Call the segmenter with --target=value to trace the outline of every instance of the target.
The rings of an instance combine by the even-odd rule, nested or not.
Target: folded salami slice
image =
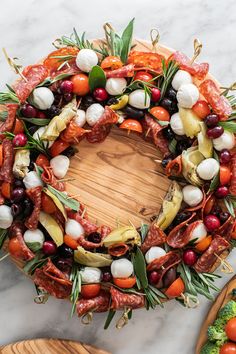
[[[181,262],[181,257],[179,253],[175,251],[171,251],[165,254],[165,255],[154,260],[147,266],[147,271],[156,271],[161,275],[161,279],[163,277],[167,270],[173,267]]]
[[[227,240],[229,241],[230,240],[232,236],[232,232],[234,231],[235,225],[235,221],[232,216],[228,216],[230,217],[221,225],[217,231],[217,234],[222,236],[223,237]]]
[[[197,261],[194,266],[194,269],[198,272],[202,273],[203,272],[210,272],[215,263],[218,259],[217,256],[221,256],[219,255],[230,247],[230,246],[229,242],[224,238],[218,235],[215,235],[215,236],[207,250],[205,251]]]
[[[146,237],[144,241],[141,246],[141,251],[144,253],[146,253],[150,248],[154,246],[158,246],[162,244],[166,241],[166,235],[163,230],[161,230],[154,222],[150,227]]]
[[[128,58],[128,63],[133,63],[135,66],[135,68],[144,68],[153,70],[158,74],[162,73],[162,69],[163,65],[162,64],[164,60],[165,62],[165,57],[159,54],[151,52],[150,52],[131,51]]]
[[[53,173],[52,168],[49,166],[44,166],[44,170],[42,174],[41,173],[41,178],[43,182],[51,186],[59,191],[65,191],[65,184],[62,182],[58,181],[58,180]]]
[[[1,133],[10,132],[14,131],[13,130],[16,118],[16,113],[18,106],[17,104],[6,104],[5,106],[7,109],[7,116],[6,121],[0,124],[0,140],[3,140],[5,137],[5,135]]]
[[[19,258],[25,261],[28,261],[34,258],[35,256],[33,252],[28,248],[24,241],[23,234],[25,230],[23,223],[22,223],[18,221],[14,221],[10,229],[10,237],[15,238],[17,238],[18,241],[21,249],[20,250],[20,256]]]
[[[88,220],[88,217],[82,217],[80,212],[75,212],[77,213],[70,213],[70,217],[78,222],[83,226],[85,234],[88,235],[93,232],[97,232],[99,226],[95,224]]]
[[[112,229],[108,226],[104,225],[102,225],[100,231],[102,240],[111,233]]]
[[[106,312],[109,308],[110,299],[110,295],[109,292],[105,291],[100,291],[99,295],[91,299],[80,299],[77,303],[77,312],[79,317],[80,317],[86,314],[91,311],[94,312],[100,313],[101,312]]]
[[[31,93],[35,87],[45,80],[48,76],[49,75],[49,71],[45,66],[40,64],[35,64],[37,65],[32,65],[28,66],[23,70],[22,74],[24,75],[25,79],[25,80],[22,78],[17,81],[12,86],[17,96],[21,103],[24,103]]]
[[[2,165],[0,169],[0,181],[9,182],[7,183],[12,183],[13,179],[13,172],[14,156],[14,152],[13,145],[12,141],[9,140],[5,138],[2,143],[3,155],[3,161]]]
[[[149,138],[154,144],[161,151],[163,155],[168,154],[170,153],[167,140],[164,138],[161,131],[163,128],[157,121],[148,114],[146,114],[144,120],[142,120],[142,124],[143,128],[144,136],[147,140]]]
[[[56,76],[62,73],[68,73],[70,69],[71,71],[73,68],[73,73],[74,75],[74,71],[78,72],[79,70],[75,63],[76,59],[76,56],[79,51],[79,49],[75,47],[62,47],[50,53],[44,61],[43,64],[50,72],[51,76]],[[63,63],[63,60],[59,57],[68,57],[67,61],[67,65],[66,65],[62,66]],[[60,70],[60,65],[62,67]]]
[[[235,197],[236,195],[236,153],[234,153],[231,158],[231,172],[232,174],[230,182],[230,188],[229,188],[231,195],[232,193]]]
[[[193,218],[196,214],[192,214],[189,218],[171,230],[167,237],[167,241],[168,245],[174,248],[182,248],[188,244],[191,239],[192,233],[195,228],[200,224],[202,224],[202,220],[198,220],[193,222],[189,224],[189,223]],[[190,225],[185,225],[188,224]]]
[[[124,293],[120,291],[113,287],[111,287],[110,291],[112,303],[111,308],[115,310],[122,310],[126,308],[136,309],[144,307],[145,301],[145,299],[143,295],[131,294]]]
[[[37,228],[38,224],[41,207],[41,201],[42,187],[40,186],[32,188],[31,188],[27,190],[26,191],[27,196],[30,198],[34,205],[34,208],[32,213],[25,222],[25,226],[29,229],[33,230]]]
[[[118,78],[133,77],[134,75],[134,66],[133,64],[129,64],[115,70],[107,71],[106,72],[106,77],[109,78]]]
[[[171,55],[171,59],[176,61],[177,64],[179,64],[180,69],[184,70],[188,72],[193,76],[200,80],[203,80],[206,76],[209,70],[209,64],[207,63],[199,63],[201,64],[195,63],[191,63],[191,60],[184,54],[178,51],[177,51]]]

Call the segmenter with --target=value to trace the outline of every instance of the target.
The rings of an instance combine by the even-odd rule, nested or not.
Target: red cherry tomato
[[[113,283],[117,286],[121,288],[131,288],[135,285],[136,281],[136,278],[134,277],[131,277],[127,278],[113,278]]]
[[[164,108],[160,106],[154,106],[156,107],[152,107],[149,111],[151,114],[152,115],[157,119],[161,121],[170,121],[170,115],[168,111]]]
[[[86,284],[81,286],[81,293],[82,297],[88,299],[96,297],[99,293],[101,288],[101,285],[99,284]]]
[[[50,151],[51,156],[54,157],[58,155],[70,146],[70,144],[64,141],[59,138],[59,139],[56,140],[51,147],[49,151]]]
[[[16,258],[21,258],[22,254],[22,250],[21,245],[19,241],[15,236],[14,238],[10,239],[8,246],[8,250],[11,256],[15,257]]]
[[[44,155],[40,153],[37,158],[35,162],[36,164],[37,165],[43,168],[45,166],[49,166],[50,164],[50,163],[47,157]]]
[[[142,81],[147,82],[151,81],[153,78],[153,76],[149,73],[145,71],[139,71],[135,74],[134,79],[134,80],[138,80]]]
[[[165,293],[169,298],[173,298],[178,297],[184,292],[185,288],[185,286],[183,280],[179,277],[169,286],[165,292]]]
[[[236,317],[233,317],[235,318],[230,319],[227,323],[225,327],[225,331],[228,338],[233,341],[236,342]]]
[[[211,113],[210,109],[206,101],[202,100],[200,100],[196,102],[196,103],[192,108],[192,109],[197,116],[202,119],[203,119],[208,115]]]
[[[236,354],[236,344],[231,342],[227,342],[229,343],[225,343],[220,349],[220,354]]]
[[[71,82],[73,83],[73,93],[74,93],[79,96],[84,96],[89,93],[90,89],[89,85],[89,81],[88,76],[82,73],[75,75],[71,78]]]
[[[24,125],[22,121],[20,119],[16,118],[15,124],[13,132],[13,134],[17,135],[18,134],[24,133]]]
[[[42,193],[41,205],[42,209],[45,213],[52,214],[57,211],[57,208],[53,201],[49,196],[44,193]]]
[[[126,129],[130,131],[135,131],[139,133],[143,133],[141,132],[143,131],[141,123],[139,121],[132,119],[126,119],[119,127],[119,128],[124,129]]]
[[[230,182],[231,176],[231,171],[229,167],[224,165],[221,165],[220,168],[220,183],[222,186],[226,185]]]

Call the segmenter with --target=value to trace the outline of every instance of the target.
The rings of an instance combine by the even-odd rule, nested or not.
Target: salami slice
[[[134,75],[134,64],[129,64],[115,70],[107,71],[106,72],[106,77],[109,78],[118,78],[133,77]]]
[[[109,226],[103,225],[102,224],[101,229],[100,231],[102,240],[111,233],[112,230]]]
[[[229,189],[231,194],[235,196],[236,196],[236,153],[234,153],[231,158],[231,174],[232,172],[230,183],[230,187]]]
[[[90,132],[90,130],[86,130],[80,127],[72,120],[73,121],[70,121],[67,127],[60,135],[61,140],[71,144],[77,144],[86,133]]]
[[[14,221],[10,229],[10,237],[15,238],[17,238],[18,241],[21,249],[20,252],[21,257],[19,258],[25,261],[28,261],[34,258],[35,256],[33,252],[28,248],[24,241],[23,235],[24,231],[24,224],[18,221]]]
[[[26,191],[27,196],[30,198],[34,205],[34,208],[32,213],[27,219],[25,222],[25,226],[29,229],[33,230],[37,228],[38,224],[41,207],[41,199],[42,187],[40,186],[32,188],[31,188],[27,190]]]
[[[73,70],[77,69],[77,73],[79,71],[78,66],[74,67],[77,53],[79,52],[79,49],[75,47],[64,47],[59,49],[58,49],[50,53],[44,61],[43,63],[46,68],[50,71],[51,75],[55,76],[64,73],[70,69],[70,71],[73,67]],[[61,57],[68,57],[67,61],[66,59],[67,64],[63,66],[61,70],[58,70],[59,68],[63,63],[63,58],[59,58]]]
[[[163,65],[162,64],[164,60],[165,62],[165,57],[159,54],[151,52],[150,52],[131,51],[128,58],[128,63],[131,63],[135,65],[135,68],[141,68],[145,67],[145,68],[153,70],[158,74],[162,73],[162,69]]]
[[[108,247],[108,253],[112,256],[116,257],[120,257],[126,254],[129,249],[129,246],[127,244],[123,243],[116,243],[118,244],[114,244]]]
[[[13,179],[13,172],[14,156],[14,152],[13,145],[12,141],[9,140],[5,138],[2,143],[3,155],[3,161],[2,165],[0,169],[0,181],[9,182],[7,183],[12,183]]]
[[[163,127],[159,125],[157,121],[152,118],[150,114],[146,114],[144,119],[142,122],[143,130],[144,134],[144,138],[149,139],[153,142],[155,146],[157,146],[160,151],[165,155],[170,153],[167,140],[163,137],[161,130],[163,129]]]
[[[115,310],[122,310],[126,308],[136,309],[144,307],[145,301],[145,299],[143,295],[131,294],[124,293],[120,291],[113,287],[111,287],[110,291],[112,303],[111,308]]]
[[[18,106],[17,104],[6,104],[5,106],[7,109],[7,117],[6,121],[1,124],[0,127],[0,140],[3,140],[5,137],[5,135],[1,133],[10,132],[14,131],[13,130],[16,118],[16,113]]]
[[[229,241],[230,240],[232,236],[232,232],[234,231],[235,222],[232,217],[233,216],[229,216],[229,217],[220,227],[217,231],[217,234],[222,236],[223,237],[227,240]]]
[[[199,63],[201,64],[195,63],[191,63],[191,60],[184,54],[178,51],[176,51],[171,57],[171,59],[176,61],[177,65],[178,63],[180,68],[181,69],[188,72],[193,76],[200,80],[203,80],[206,76],[209,70],[209,64],[207,63]]]
[[[91,299],[80,299],[77,303],[77,312],[79,317],[80,317],[86,314],[91,311],[94,312],[100,313],[101,312],[106,312],[109,308],[110,299],[110,295],[109,292],[105,291],[100,291],[99,295]]]
[[[5,199],[2,195],[0,190],[0,205],[3,205],[5,201]],[[1,189],[1,188],[0,187],[0,189]]]
[[[54,175],[51,167],[49,166],[43,166],[44,170],[42,174],[41,173],[41,178],[43,182],[51,186],[59,191],[65,191],[65,184],[57,179]]]
[[[25,79],[21,78],[14,84],[12,86],[17,96],[21,103],[24,103],[29,96],[33,89],[47,78],[49,74],[49,71],[44,65],[38,64],[34,65],[27,66],[23,71],[22,74],[24,75]]]
[[[84,229],[85,234],[88,235],[94,232],[98,232],[97,231],[99,227],[99,226],[95,224],[90,221],[89,221],[87,217],[82,217],[79,211],[75,213],[71,214],[73,219],[74,219],[82,225]]]
[[[165,254],[165,255],[154,260],[147,266],[147,271],[154,271],[154,270],[160,273],[162,278],[167,270],[172,267],[180,263],[181,261],[181,256],[175,251],[171,251]]]
[[[212,80],[208,79],[201,83],[199,87],[200,92],[206,99],[212,108],[214,112],[214,113],[218,115],[221,121],[227,120],[228,116],[230,116],[232,112],[232,108],[227,98],[220,94],[220,91],[216,84]]]
[[[195,270],[200,273],[205,272],[210,272],[215,263],[218,259],[217,256],[221,256],[219,255],[230,247],[230,245],[228,241],[222,237],[218,235],[215,235],[215,236],[207,250],[205,251],[197,261],[194,266]]]
[[[91,143],[96,143],[104,141],[108,134],[109,134],[112,124],[116,124],[118,121],[118,115],[108,106],[106,106],[104,112],[98,121],[93,127],[90,133],[86,134],[86,136],[87,140]]]
[[[141,251],[144,253],[146,253],[150,248],[154,246],[158,246],[162,244],[166,241],[166,235],[163,230],[161,230],[154,222],[150,227],[147,235],[142,245],[141,246]]]

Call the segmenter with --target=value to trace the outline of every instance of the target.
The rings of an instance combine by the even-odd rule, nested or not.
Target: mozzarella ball
[[[54,100],[54,96],[51,90],[46,87],[40,87],[34,89],[31,95],[31,98],[33,102],[34,106],[36,106],[38,109],[45,110],[49,109],[51,107]]]
[[[129,98],[129,104],[133,107],[140,109],[145,109],[150,107],[150,96],[142,89],[138,89],[130,93]]]
[[[85,72],[90,72],[93,67],[93,66],[97,65],[98,61],[98,59],[97,55],[94,50],[90,49],[81,49],[77,55],[76,60],[76,64],[78,68]]]
[[[133,270],[133,265],[129,260],[125,258],[120,258],[122,259],[115,260],[112,262],[111,267],[111,272],[113,277],[116,278],[126,278],[130,277],[133,273],[134,269]]]
[[[84,229],[80,223],[73,219],[68,219],[65,226],[65,233],[70,236],[74,239],[76,240],[77,239],[82,235],[84,234]]]
[[[185,203],[192,207],[196,206],[201,202],[203,198],[203,194],[200,188],[197,187],[192,185],[186,185],[182,190],[183,195],[183,199]]]
[[[207,230],[204,224],[203,223],[202,221],[201,223],[200,223],[196,226],[192,232],[191,237],[189,241],[196,240],[196,242],[198,242],[205,238],[207,235]]]
[[[234,134],[230,132],[225,130],[223,134],[219,137],[215,139],[213,139],[213,144],[214,148],[218,151],[225,149],[231,150],[235,145],[235,138]]]
[[[192,83],[192,76],[186,71],[182,70],[178,70],[174,77],[172,81],[172,86],[177,92],[181,86],[181,85],[185,84],[189,84]]]
[[[41,127],[37,130],[35,132],[33,135],[33,138],[36,140],[40,141],[42,136],[46,130],[47,126],[43,126]],[[51,141],[49,142],[45,140],[46,141],[43,141],[44,148],[45,147],[47,147],[47,145],[49,149],[53,144],[55,142]]]
[[[210,180],[218,174],[220,166],[218,161],[213,158],[209,158],[204,160],[197,166],[197,172],[200,178],[201,178],[204,180]]]
[[[42,248],[43,244],[45,240],[45,239],[44,235],[42,231],[38,229],[34,229],[36,230],[28,230],[24,233],[23,237],[26,244],[29,244],[28,247],[30,248],[31,245],[30,244],[37,243],[39,244],[39,249]]]
[[[1,205],[0,208],[0,228],[2,229],[6,229],[10,227],[13,221],[13,217],[12,214],[11,209],[10,207],[5,205]]]
[[[197,87],[193,84],[189,83],[190,84],[185,84],[181,85],[181,86],[177,93],[177,100],[180,106],[184,108],[192,108],[193,105],[198,101],[199,97],[199,91]]]
[[[58,179],[64,178],[69,168],[70,161],[68,157],[63,155],[58,155],[50,160],[50,165],[52,168],[53,173]]]
[[[151,263],[152,261],[161,257],[165,255],[166,253],[164,249],[160,247],[152,246],[154,247],[152,247],[146,252],[145,257],[147,264]]]
[[[101,104],[97,103],[95,103],[88,107],[88,109],[86,111],[86,119],[87,123],[91,126],[94,126],[101,117],[104,112],[104,108]]]
[[[171,116],[170,123],[171,128],[174,132],[175,134],[179,135],[183,135],[185,134],[184,127],[182,121],[178,112],[176,113]]]
[[[108,78],[106,82],[106,84],[105,88],[108,93],[109,94],[113,96],[119,95],[122,94],[125,89],[127,85],[126,79],[124,78]]]
[[[25,186],[26,189],[34,188],[40,186],[44,187],[42,186],[44,185],[43,182],[39,176],[36,172],[37,171],[31,171],[27,173],[23,180],[23,182]]]
[[[85,125],[86,121],[86,112],[84,110],[78,109],[77,112],[76,117],[75,115],[74,121],[77,126],[82,127]]]
[[[80,273],[82,278],[82,282],[85,283],[98,283],[100,282],[102,277],[102,273],[100,269],[95,267],[86,267],[82,269],[81,269]]]

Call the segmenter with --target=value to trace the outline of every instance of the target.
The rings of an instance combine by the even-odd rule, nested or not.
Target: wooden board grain
[[[4,346],[0,348],[2,354],[110,354],[112,353],[94,347],[89,345],[78,342],[66,340],[54,339],[33,339],[31,340],[27,340],[18,342]]]

